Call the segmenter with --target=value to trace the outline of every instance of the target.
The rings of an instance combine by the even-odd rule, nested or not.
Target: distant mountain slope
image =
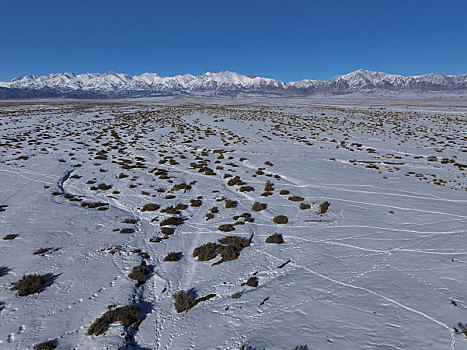
[[[225,71],[217,73],[207,73],[197,76],[188,74],[171,77],[163,77],[153,73],[132,76],[125,74],[112,72],[102,73],[87,73],[78,75],[73,73],[64,73],[35,76],[30,75],[13,79],[7,82],[0,82],[0,99],[34,98],[47,97],[78,98],[98,98],[139,97],[181,95],[223,95],[242,94],[292,96],[303,96],[317,94],[344,94],[356,92],[425,92],[429,91],[442,92],[467,92],[467,74],[451,75],[430,74],[410,77],[363,70],[362,69],[345,75],[339,75],[327,81],[305,79],[300,81],[286,83],[273,79],[244,75],[233,72]]]

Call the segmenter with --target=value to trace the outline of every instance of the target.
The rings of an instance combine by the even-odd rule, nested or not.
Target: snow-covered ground
[[[452,330],[467,321],[467,191],[466,179],[467,149],[467,107],[462,101],[439,104],[428,101],[365,101],[273,100],[182,100],[154,101],[9,102],[0,104],[0,238],[12,233],[18,235],[15,239],[0,239],[0,335],[0,349],[30,349],[40,342],[54,340],[60,349],[241,349],[292,349],[301,345],[310,349],[467,349],[467,337]],[[197,247],[229,235],[251,238],[251,244],[242,250],[237,259],[216,264],[221,255],[209,261],[198,261],[192,251]],[[90,325],[111,306],[137,305],[143,318],[137,329],[113,322],[104,335],[87,335]],[[42,274],[48,281],[40,293],[19,297],[10,284],[29,274]],[[181,290],[195,292],[198,297],[216,294],[183,313],[175,311],[172,295]],[[150,267],[146,282],[140,286],[127,275],[143,261]],[[161,234],[161,221],[174,215],[184,220],[170,235]],[[283,236],[284,244],[265,243],[266,238],[276,232]],[[181,253],[180,261],[163,261],[169,252]],[[328,212],[318,215],[318,206],[325,201],[331,203]],[[287,224],[275,224],[272,219],[280,214],[288,217]],[[258,287],[241,285],[251,277],[258,277]],[[255,201],[268,204],[263,211],[251,210]],[[179,213],[171,214],[162,209],[180,204]],[[226,233],[218,229],[221,224],[231,224],[234,230]],[[155,202],[161,207],[151,212],[142,206]],[[245,184],[228,186],[235,175]],[[206,216],[215,205],[219,209],[210,220]],[[226,208],[226,199],[238,202],[236,207]],[[267,181],[273,184],[273,191],[264,192]],[[38,248],[51,248],[43,254],[33,254]],[[133,233],[121,233],[122,228],[133,228]],[[189,186],[179,189],[173,186],[183,183]]]

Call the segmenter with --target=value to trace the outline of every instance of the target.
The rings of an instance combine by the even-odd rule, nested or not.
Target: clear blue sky
[[[71,71],[77,73],[114,71],[132,74],[153,72],[166,76],[189,73],[197,74],[227,70],[290,81],[306,78],[317,79],[328,79],[337,74],[344,74],[360,68],[409,75],[429,73],[456,74],[467,72],[467,0],[380,0],[277,1],[273,0],[159,0],[0,0],[0,80],[8,80],[14,77],[28,74],[41,75],[50,73]]]

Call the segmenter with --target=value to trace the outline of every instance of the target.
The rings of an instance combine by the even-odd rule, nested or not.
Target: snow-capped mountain
[[[226,71],[215,73],[208,72],[198,76],[188,74],[171,77],[163,77],[154,73],[147,73],[133,76],[117,72],[75,74],[70,72],[40,76],[27,76],[15,78],[7,82],[0,82],[0,98],[67,97],[92,98],[133,97],[174,95],[218,95],[241,94],[292,96],[299,96],[317,94],[343,94],[357,92],[378,92],[389,91],[404,92],[408,91],[421,92],[431,91],[448,92],[467,92],[467,74],[451,75],[429,74],[425,75],[408,77],[378,72],[367,71],[362,69],[345,75],[339,75],[327,81],[305,79],[300,81],[285,83],[274,79],[258,77]]]

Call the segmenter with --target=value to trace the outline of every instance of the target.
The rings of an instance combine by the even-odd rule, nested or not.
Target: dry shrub
[[[275,233],[266,238],[265,242],[267,243],[271,243],[280,244],[284,243],[284,241],[282,235],[277,233]]]
[[[239,191],[242,192],[251,192],[255,190],[252,186],[243,186],[241,187],[240,187]]]
[[[219,211],[217,207],[213,206],[210,210],[211,213],[218,213]]]
[[[193,251],[193,256],[198,258],[198,261],[207,261],[211,260],[217,256],[217,252],[218,244],[214,243],[207,243],[205,244],[195,248]]]
[[[129,234],[134,233],[135,230],[132,228],[124,228],[120,229],[120,232],[124,234]]]
[[[238,203],[236,203],[238,202],[233,200],[227,199],[225,201],[225,208],[229,209],[232,208],[236,208]]]
[[[184,210],[188,208],[188,205],[181,203],[178,204],[174,207],[178,210]]]
[[[43,287],[46,282],[45,278],[43,276],[35,274],[31,274],[29,275],[24,275],[21,279],[16,282],[12,282],[13,288],[12,286],[11,290],[16,290],[18,296],[25,296],[42,292]]]
[[[8,234],[4,236],[3,239],[4,240],[12,240],[16,238],[17,236],[18,238],[18,234]]]
[[[190,201],[190,205],[193,207],[200,207],[202,205],[202,201],[199,199],[191,199]]]
[[[218,230],[225,232],[229,232],[235,230],[234,226],[231,224],[221,224],[218,228]]]
[[[322,214],[326,213],[330,205],[331,204],[327,201],[326,201],[321,204],[320,205],[318,209],[318,214]]]
[[[183,224],[183,220],[179,217],[173,216],[168,218],[167,218],[163,220],[160,222],[160,226],[165,226],[169,225],[178,226]]]
[[[174,229],[173,228],[165,227],[161,227],[160,230],[163,235],[172,235],[174,233]]]
[[[196,305],[196,301],[192,294],[194,294],[183,290],[180,291],[172,295],[172,298],[177,312],[180,313],[184,311],[187,311]]]
[[[128,218],[124,220],[123,219],[122,223],[131,224],[136,224],[137,221],[135,219],[131,218]]]
[[[154,203],[148,203],[144,205],[141,210],[144,212],[147,211],[155,211],[159,209],[161,207],[158,204]]]
[[[33,255],[39,255],[44,254],[50,251],[52,249],[50,248],[40,248],[36,250],[33,253]]]
[[[266,161],[264,164],[268,166],[273,166],[273,163],[269,162],[271,161]]]
[[[170,252],[164,259],[164,261],[168,261],[172,262],[179,261],[181,258],[181,253],[174,252]]]
[[[281,195],[287,195],[291,192],[285,189],[283,189],[278,193]]]
[[[291,196],[287,199],[290,201],[303,201],[304,199],[304,197],[298,196]]]
[[[250,241],[249,239],[243,237],[237,236],[226,236],[218,240],[218,242],[224,245],[232,246],[233,247],[239,251],[240,251],[249,246],[251,242]]]
[[[259,283],[259,281],[257,277],[250,277],[247,281],[247,282],[241,284],[241,286],[247,285],[253,287],[257,287]]]
[[[217,251],[217,253],[221,255],[222,259],[218,262],[214,264],[219,264],[226,261],[230,261],[235,260],[239,257],[240,253],[235,247],[231,246],[218,246]]]
[[[206,221],[207,221],[214,218],[214,215],[212,213],[208,213],[206,214],[205,215]]]
[[[157,243],[161,242],[162,238],[160,237],[151,237],[149,240],[149,242],[153,243]]]
[[[227,185],[230,186],[242,185],[247,184],[241,180],[239,176],[235,176],[227,182]]]
[[[180,214],[181,212],[181,211],[172,206],[169,206],[169,207],[161,209],[161,212],[164,213],[175,215]]]
[[[144,284],[147,280],[147,276],[150,272],[150,270],[148,266],[143,262],[140,265],[133,267],[132,271],[128,276],[129,278],[137,281],[139,286],[140,285]]]
[[[277,224],[284,224],[288,223],[288,219],[287,216],[283,215],[278,215],[273,218],[273,222]]]
[[[134,305],[130,305],[122,307],[115,309],[111,309],[105,313],[99,318],[95,320],[89,328],[87,332],[88,335],[93,335],[93,334],[97,336],[105,333],[107,330],[110,324],[117,322],[121,322],[124,327],[128,327],[134,324],[136,328],[141,323],[142,319],[141,313],[138,307]]]
[[[311,208],[311,205],[307,203],[300,203],[299,208],[302,210],[306,210]]]
[[[257,202],[255,201],[252,206],[252,210],[258,212],[263,210],[267,208],[267,203],[263,203]]]
[[[185,183],[179,183],[181,184],[177,184],[172,187],[172,190],[175,191],[182,190],[182,189],[186,191],[191,189],[191,186]]]
[[[103,182],[101,184],[100,182],[97,186],[97,189],[102,190],[107,190],[111,188],[111,185],[108,185]]]
[[[47,341],[45,342],[44,342],[34,345],[34,350],[52,350],[58,347],[57,341]]]

